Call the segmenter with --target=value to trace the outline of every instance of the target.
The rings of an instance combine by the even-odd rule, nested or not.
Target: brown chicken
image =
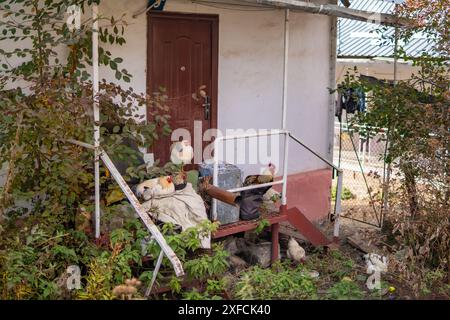
[[[262,184],[269,183],[274,181],[274,176],[276,168],[272,163],[269,163],[268,167],[265,169],[261,175],[251,175],[246,177],[244,181],[243,186],[248,186],[258,184]]]

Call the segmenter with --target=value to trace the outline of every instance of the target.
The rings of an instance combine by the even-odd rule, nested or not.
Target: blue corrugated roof
[[[383,37],[388,38],[394,34],[394,28],[388,28],[381,34],[375,31],[380,29],[380,25],[342,18],[338,18],[338,40],[337,51],[338,57],[392,57],[394,53],[393,45],[388,41],[382,39]],[[395,3],[403,3],[405,0],[350,0],[351,4],[350,8],[354,9],[380,13],[393,13],[395,7]],[[428,40],[419,34],[417,34],[406,44],[401,44],[408,55],[413,57],[420,56],[423,51],[429,51],[430,46]]]

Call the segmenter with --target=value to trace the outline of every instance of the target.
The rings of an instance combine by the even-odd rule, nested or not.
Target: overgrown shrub
[[[65,12],[70,5],[77,5],[83,10],[100,0],[25,1],[7,0],[0,2],[2,21],[0,25],[0,55],[2,59],[0,72],[0,165],[7,164],[6,183],[0,194],[0,290],[2,299],[104,299],[142,297],[142,292],[129,287],[138,284],[138,276],[147,285],[160,249],[153,241],[146,250],[151,260],[144,263],[142,246],[148,235],[141,222],[122,212],[127,202],[101,207],[106,218],[100,239],[92,240],[93,184],[94,156],[92,152],[67,142],[71,139],[92,143],[94,121],[92,111],[94,100],[89,69],[92,63],[92,19],[85,19],[78,30],[70,30],[65,22]],[[129,163],[126,179],[133,178],[140,180],[167,172],[173,169],[168,166],[146,170],[145,166],[136,167],[138,151],[128,146],[132,144],[147,149],[161,136],[169,133],[167,98],[163,91],[149,95],[102,80],[97,100],[100,108],[101,145],[115,161],[126,159]],[[226,253],[219,247],[189,262],[200,248],[199,235],[213,231],[218,226],[209,222],[181,233],[168,224],[163,227],[163,232],[169,244],[187,267],[188,276],[205,281],[227,268]],[[114,72],[116,79],[130,82],[132,76],[121,66],[123,59],[112,55],[104,45],[124,45],[126,20],[119,18],[99,16],[99,62]],[[81,273],[81,289],[72,291],[67,290],[67,268],[70,264],[79,266]],[[174,272],[165,258],[157,282],[169,279],[174,286],[182,280],[169,277]],[[102,199],[105,190],[117,188],[108,172],[101,166]],[[143,106],[147,108],[148,120],[138,112]],[[113,219],[118,216],[124,217],[120,223]],[[128,293],[123,290],[127,286],[131,289]]]
[[[261,300],[278,299],[317,299],[317,291],[313,280],[302,266],[298,266],[294,269],[289,266],[278,262],[268,269],[264,269],[256,266],[241,274],[240,278],[235,287],[235,296],[240,299],[257,299]]]
[[[358,300],[363,298],[364,294],[358,285],[358,284],[349,278],[344,278],[335,284],[327,290],[327,298],[334,300]]]
[[[341,196],[341,200],[350,200],[356,198],[356,196],[352,193],[350,189],[344,186],[342,190]],[[331,192],[333,202],[334,201],[336,201],[337,189],[334,185]]]
[[[450,101],[448,67],[449,58],[448,25],[448,1],[432,1],[410,0],[399,7],[397,14],[410,20],[411,24],[408,28],[398,28],[399,43],[407,43],[411,37],[420,32],[428,37],[430,47],[418,57],[409,57],[400,45],[397,58],[408,61],[420,70],[409,79],[394,83],[365,81],[350,75],[346,76],[345,87],[362,87],[367,94],[368,110],[354,118],[352,122],[359,125],[352,128],[362,134],[367,134],[364,128],[387,128],[388,149],[384,160],[399,174],[391,180],[389,187],[389,210],[385,216],[388,235],[391,241],[392,249],[396,254],[392,256],[393,266],[400,273],[417,295],[421,292],[426,282],[426,274],[440,270],[447,274],[445,281],[449,281],[450,224],[449,205],[450,160],[449,156],[450,134],[450,116],[449,109]]]
[[[54,2],[6,0],[0,4],[0,10],[5,20],[0,26],[2,36],[0,54],[4,62],[0,69],[0,164],[7,164],[6,183],[0,196],[0,219],[18,212],[20,199],[32,204],[26,206],[28,210],[67,224],[73,224],[77,207],[91,197],[93,183],[93,156],[92,152],[66,142],[70,139],[93,143],[92,83],[88,70],[92,57],[91,46],[92,20],[88,19],[78,30],[70,30],[64,20],[64,14],[69,5],[77,5],[83,9],[94,1],[69,0]],[[112,154],[114,159],[128,159],[131,165],[136,164],[137,151],[125,145],[124,140],[131,141],[139,146],[148,147],[162,134],[169,132],[166,99],[164,93],[148,96],[103,80],[100,83],[100,92],[97,97],[101,112],[101,142],[103,147]],[[126,22],[122,19],[99,17],[100,43],[123,45]],[[131,76],[127,70],[119,67],[124,60],[120,57],[113,57],[111,53],[101,46],[99,50],[99,62],[114,71],[117,78],[129,83]],[[148,122],[136,112],[145,105],[153,118]]]

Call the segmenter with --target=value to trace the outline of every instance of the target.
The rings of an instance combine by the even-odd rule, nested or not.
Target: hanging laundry
[[[339,122],[342,122],[342,109],[343,111],[342,104],[342,94],[339,90],[338,93],[338,98],[336,102],[335,112],[335,116],[338,118]]]
[[[338,96],[338,105],[341,110],[336,110],[342,114],[342,109],[345,109],[347,114],[353,114],[357,112],[365,112],[366,108],[366,99],[365,94],[362,88],[358,87],[359,88],[347,88],[342,90],[343,87],[340,87],[341,89]],[[337,117],[340,118],[340,116]]]
[[[355,89],[355,93],[356,93],[358,99],[357,104],[358,102],[358,106],[357,110],[362,113],[366,111],[366,98],[365,93],[361,87],[359,87]]]

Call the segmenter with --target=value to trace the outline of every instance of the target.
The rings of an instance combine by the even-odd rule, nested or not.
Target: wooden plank
[[[100,157],[105,165],[111,173],[116,182],[124,193],[148,230],[159,245],[171,263],[174,268],[175,274],[179,277],[184,275],[183,265],[172,249],[168,244],[158,228],[153,222],[136,197],[133,192],[123,178],[108,155],[101,147],[97,148],[90,144],[71,139],[67,140],[67,142],[93,150],[98,150]]]
[[[291,225],[290,226],[289,222],[283,222],[281,223],[280,224],[280,228],[279,232],[290,237],[293,237],[295,240],[300,241],[306,241],[308,240]]]
[[[240,221],[222,226],[211,236],[215,239],[220,238],[234,234],[247,231],[253,230],[257,228],[259,224],[262,219],[268,220],[270,225],[276,224],[287,220],[287,215],[278,213],[272,213],[268,214],[262,215],[262,217],[258,219],[247,221]]]
[[[328,246],[331,242],[310,220],[306,218],[298,208],[294,207],[287,211],[288,219],[289,223],[293,226],[310,242],[315,246]]]
[[[120,187],[143,222],[146,227],[152,235],[159,245],[171,263],[177,276],[181,276],[184,275],[184,272],[182,264],[170,246],[166,242],[164,237],[161,233],[157,227],[153,222],[123,178],[120,174],[115,166],[109,157],[103,149],[99,147],[100,157]]]

